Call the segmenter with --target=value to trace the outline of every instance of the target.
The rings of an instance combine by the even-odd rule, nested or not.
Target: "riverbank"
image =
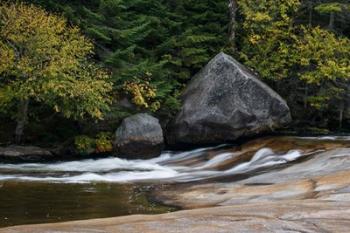
[[[308,232],[312,233],[327,232],[347,232],[350,227],[350,202],[339,202],[315,200],[302,200],[298,201],[289,201],[265,202],[254,204],[207,208],[201,209],[182,211],[160,215],[140,215],[124,217],[71,222],[65,223],[35,225],[31,225],[0,229],[0,233],[39,233],[58,232],[63,233],[82,232],[86,233],[90,232],[109,233],[165,233],[185,232],[192,233],[205,233],[220,232],[224,233],[241,232],[261,233],[280,232]]]
[[[154,190],[149,197],[157,203],[178,207],[186,210],[160,215],[140,215],[103,219],[95,219],[83,221],[3,228],[0,232],[97,232],[178,232],[184,229],[188,232],[233,232],[266,232],[282,232],[289,231],[312,232],[345,232],[350,226],[350,159],[350,137],[271,137],[254,140],[239,146],[224,146],[213,148],[203,148],[191,151],[166,154],[152,160],[143,160],[127,161],[115,159],[111,160],[83,161],[76,163],[55,164],[15,165],[11,167],[3,165],[0,169],[5,169],[12,174],[19,171],[27,174],[26,182],[53,182],[53,186],[65,182],[110,183],[126,181],[130,183],[153,183]],[[114,205],[112,199],[127,200],[130,192],[123,196],[107,195],[109,191],[105,189],[111,208],[123,208],[118,204]],[[94,171],[97,175],[84,180],[76,180],[78,169],[81,173]],[[116,172],[118,166],[125,166],[126,161],[133,170]],[[99,194],[97,189],[93,196],[102,198],[98,203],[105,203],[104,196]],[[86,211],[95,209],[94,200]],[[146,214],[140,204],[141,211],[133,213]],[[57,201],[56,209],[60,210],[60,205]],[[91,218],[99,218],[99,215],[91,215]],[[48,173],[52,180],[45,177]],[[10,179],[22,179],[17,176]],[[148,214],[157,214],[157,212],[148,212]],[[141,167],[149,169],[140,171]],[[72,212],[65,206],[67,212]]]

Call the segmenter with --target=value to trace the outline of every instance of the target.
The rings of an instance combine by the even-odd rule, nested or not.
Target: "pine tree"
[[[134,102],[142,108],[148,107],[153,111],[160,110],[164,113],[170,113],[175,112],[179,105],[178,96],[182,88],[197,71],[217,53],[224,49],[228,42],[228,25],[229,21],[227,4],[227,0],[207,0],[203,1],[187,0],[170,1],[162,0],[92,0],[86,1],[74,0],[62,2],[37,0],[30,0],[52,9],[61,12],[73,22],[79,25],[88,36],[94,40],[97,50],[96,58],[110,68],[113,72],[114,87],[117,94],[122,92],[131,97]],[[148,91],[142,91],[142,87],[154,91],[155,95],[147,95]],[[130,86],[137,88],[131,92]]]

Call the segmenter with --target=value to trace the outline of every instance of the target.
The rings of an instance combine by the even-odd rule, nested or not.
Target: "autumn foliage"
[[[103,111],[108,110],[110,101],[108,94],[112,88],[108,73],[93,63],[89,59],[93,53],[94,46],[91,41],[84,36],[77,27],[69,25],[63,17],[51,14],[39,7],[22,3],[0,3],[0,10],[0,86],[0,108],[4,110],[10,105],[17,105],[21,106],[17,115],[18,127],[23,127],[27,120],[29,102],[39,103],[51,107],[53,111],[61,113],[66,117],[76,119],[85,117],[102,118]]]

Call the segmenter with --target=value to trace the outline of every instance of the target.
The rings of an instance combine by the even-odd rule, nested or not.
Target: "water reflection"
[[[118,216],[134,214],[155,214],[168,212],[175,209],[158,204],[147,201],[146,195],[149,188],[148,186],[123,185],[103,183],[75,184],[64,184],[36,182],[23,182],[10,181],[0,183],[0,226],[8,226],[13,225],[65,221]]]

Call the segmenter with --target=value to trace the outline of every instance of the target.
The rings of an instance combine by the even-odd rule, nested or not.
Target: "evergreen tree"
[[[217,53],[227,45],[228,37],[228,9],[226,0],[207,0],[203,1],[187,0],[172,1],[158,0],[95,0],[83,1],[75,0],[60,2],[54,1],[30,0],[49,9],[61,12],[74,23],[80,25],[85,33],[94,40],[97,50],[96,59],[100,60],[113,71],[114,86],[116,93],[125,93],[141,108],[147,108],[153,111],[161,109],[161,113],[170,113],[175,111],[180,106],[177,98],[182,88],[197,71]]]

